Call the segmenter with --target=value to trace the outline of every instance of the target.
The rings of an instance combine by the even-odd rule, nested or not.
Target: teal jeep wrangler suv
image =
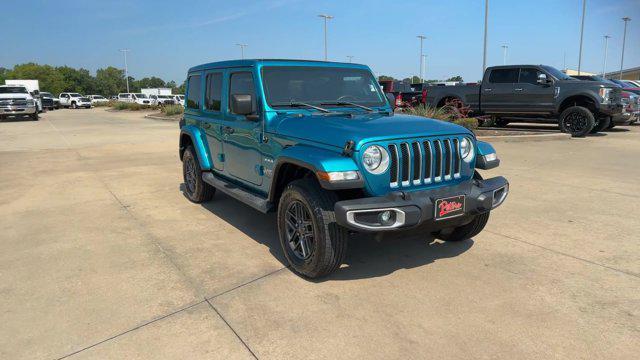
[[[196,203],[210,201],[217,189],[262,212],[276,211],[279,236],[284,253],[293,270],[306,277],[315,278],[328,274],[338,268],[345,259],[349,231],[366,232],[399,231],[417,227],[445,241],[459,241],[475,236],[485,227],[490,212],[504,201],[508,193],[508,182],[502,177],[483,179],[476,170],[496,167],[500,163],[491,145],[477,140],[472,132],[451,123],[394,113],[391,102],[382,92],[370,69],[366,65],[296,60],[238,60],[204,64],[189,69],[184,117],[180,122],[179,154],[183,163],[184,191],[187,198]]]

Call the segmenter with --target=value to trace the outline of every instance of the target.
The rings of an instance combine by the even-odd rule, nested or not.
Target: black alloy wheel
[[[289,246],[294,255],[301,260],[307,260],[313,255],[314,243],[314,226],[310,211],[307,208],[302,202],[295,200],[290,203],[286,211],[285,219],[286,239]]]
[[[184,160],[184,164],[185,168],[184,173],[184,179],[187,192],[191,194],[195,193],[196,189],[197,173],[195,161],[194,157],[189,157]]]
[[[560,126],[562,131],[570,134],[574,137],[583,137],[589,133],[594,127],[596,123],[593,113],[587,108],[580,106],[573,106],[564,110],[560,116]]]

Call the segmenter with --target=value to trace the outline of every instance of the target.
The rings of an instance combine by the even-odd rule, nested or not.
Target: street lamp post
[[[604,35],[604,53],[603,60],[602,77],[605,78],[606,67],[607,57],[608,43],[608,39],[612,37],[608,35]]]
[[[334,18],[333,16],[325,14],[321,14],[317,16],[320,17],[324,19],[324,60],[326,61],[328,60],[327,41],[327,21]]]
[[[503,65],[506,65],[507,59],[507,57],[508,45],[503,45],[501,46],[503,49]]]
[[[241,49],[241,59],[244,59],[244,48],[248,46],[247,44],[243,44],[237,43],[236,46],[239,46]]]
[[[124,56],[125,72],[125,76],[127,93],[129,93],[128,71],[127,60],[127,53],[128,51],[129,53],[130,49],[120,49],[119,51],[123,52]]]
[[[484,40],[483,61],[483,67],[482,71],[483,75],[486,69],[487,49],[487,43],[488,23],[488,16],[489,4],[489,0],[485,0],[485,8],[484,29]]]
[[[426,63],[427,55],[422,55],[423,61],[423,69],[424,67],[423,76],[424,76],[423,83],[427,80],[425,80],[426,78],[427,65]]]
[[[582,74],[581,73],[581,60],[582,56],[583,38],[584,25],[586,8],[586,0],[583,0],[582,18],[581,23],[580,39],[579,52],[578,71],[578,75]]]
[[[354,56],[349,55],[345,56],[348,58],[350,64],[351,62],[352,64],[352,60]]]
[[[620,81],[622,78],[622,72],[623,68],[624,56],[626,40],[627,24],[631,19],[632,18],[627,17],[621,18],[624,22],[623,44],[622,47],[621,62],[619,76]]]
[[[420,39],[420,66],[419,70],[420,74],[420,81],[422,84],[423,80],[423,75],[422,71],[423,67],[423,42],[426,37],[427,36],[421,35],[419,35],[416,37]]]

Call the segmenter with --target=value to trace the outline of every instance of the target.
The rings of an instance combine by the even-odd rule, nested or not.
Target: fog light
[[[389,225],[393,222],[390,221],[392,216],[391,211],[387,210],[388,211],[384,211],[379,214],[378,217],[379,222],[383,225]]]

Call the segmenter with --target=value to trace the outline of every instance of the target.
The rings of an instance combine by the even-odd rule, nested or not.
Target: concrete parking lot
[[[181,165],[177,154],[178,124],[147,119],[136,113],[117,113],[94,109],[49,111],[38,121],[4,121],[0,128],[0,359],[182,358],[343,359],[466,359],[485,358],[518,359],[579,358],[635,359],[640,348],[640,166],[640,127],[629,127],[582,139],[495,143],[503,165],[488,173],[505,175],[511,182],[511,196],[493,215],[484,233],[463,243],[443,243],[419,234],[379,238],[356,236],[351,239],[347,263],[332,276],[319,282],[304,281],[284,266],[273,215],[263,215],[223,195],[202,206],[188,202],[181,193]]]

